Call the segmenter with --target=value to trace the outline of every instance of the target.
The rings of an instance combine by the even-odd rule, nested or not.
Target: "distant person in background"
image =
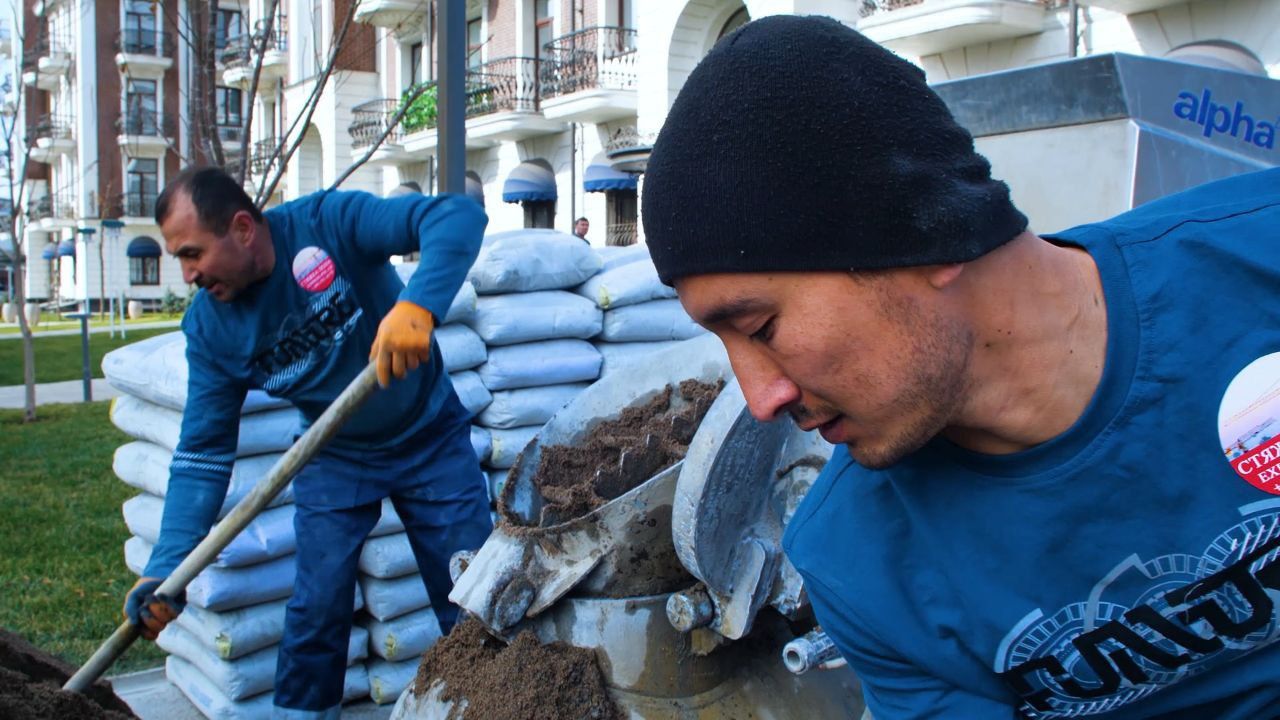
[[[590,226],[588,219],[585,217],[579,217],[575,222],[573,232],[574,235],[584,241],[589,243],[586,236]]]

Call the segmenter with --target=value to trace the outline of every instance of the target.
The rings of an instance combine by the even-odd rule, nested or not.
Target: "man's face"
[[[589,229],[589,222],[586,220],[580,220],[575,223],[574,233],[580,237],[585,237]]]
[[[765,422],[789,413],[803,430],[817,429],[828,442],[846,444],[852,457],[866,468],[886,468],[921,447],[955,419],[966,392],[966,373],[973,344],[973,333],[936,293],[928,293],[918,274],[907,270],[857,277],[845,272],[820,272],[713,274],[683,278],[676,285],[680,300],[689,315],[721,338],[754,418]]]
[[[188,193],[179,193],[173,200],[169,213],[161,227],[167,249],[180,262],[185,282],[195,284],[209,292],[214,298],[222,302],[234,300],[244,289],[258,279],[254,274],[254,258],[250,248],[256,225],[248,212],[237,213],[226,235],[217,236],[201,224]]]

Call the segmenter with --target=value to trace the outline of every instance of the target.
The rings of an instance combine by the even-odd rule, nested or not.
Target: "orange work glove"
[[[162,578],[144,577],[139,579],[127,594],[123,610],[124,616],[139,629],[141,635],[149,640],[155,640],[157,636],[169,622],[173,621],[182,610],[185,604],[182,598],[175,599],[155,594],[156,590],[162,582]]]
[[[392,375],[402,380],[409,371],[430,360],[431,334],[434,328],[434,319],[430,312],[414,303],[402,300],[397,303],[381,322],[369,356],[370,361],[375,361],[379,385],[384,388],[389,386]]]

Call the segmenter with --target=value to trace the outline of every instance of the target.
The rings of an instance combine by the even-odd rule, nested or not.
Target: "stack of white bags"
[[[523,230],[491,235],[436,335],[445,367],[464,406],[473,413],[472,442],[495,499],[518,454],[550,417],[592,382],[673,343],[703,332],[681,309],[672,290],[659,282],[645,247],[594,249],[573,236],[549,230]],[[291,487],[286,489],[188,588],[188,608],[158,642],[169,654],[167,676],[209,718],[269,717],[277,646],[283,633],[284,608],[293,583],[295,546]],[[126,563],[139,574],[158,535],[171,456],[178,438],[186,391],[185,344],[179,332],[146,340],[109,353],[102,364],[105,376],[123,395],[112,404],[112,421],[136,440],[117,449],[113,468],[121,479],[142,492],[124,503],[125,522],[133,536],[125,545]],[[360,557],[356,613],[344,698],[369,696],[378,703],[394,702],[415,675],[420,656],[441,635],[405,533],[389,502],[384,503],[382,517]],[[294,408],[254,391],[245,402],[234,471],[223,514],[241,499],[291,443],[300,426]],[[406,278],[416,266],[404,263],[397,267]]]

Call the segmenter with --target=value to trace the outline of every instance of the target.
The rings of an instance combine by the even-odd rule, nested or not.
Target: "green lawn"
[[[80,379],[82,375],[82,355],[80,334],[34,338],[36,369],[36,381],[40,383]],[[175,328],[155,328],[130,331],[127,339],[118,337],[112,338],[109,333],[90,333],[90,362],[92,377],[103,378],[101,368],[102,357],[109,351],[151,336],[179,331]],[[16,340],[0,340],[0,386],[23,384],[22,341]]]
[[[115,477],[111,470],[112,452],[129,438],[109,423],[107,401],[87,404],[59,404],[40,406],[38,422],[22,424],[20,410],[0,410],[0,467],[4,467],[0,495],[0,625],[21,634],[36,645],[76,665],[81,665],[120,623],[122,598],[135,579],[123,563],[123,544],[129,535],[121,516],[120,504],[136,492]],[[161,665],[164,656],[149,642],[139,640],[111,670],[111,674]]]

